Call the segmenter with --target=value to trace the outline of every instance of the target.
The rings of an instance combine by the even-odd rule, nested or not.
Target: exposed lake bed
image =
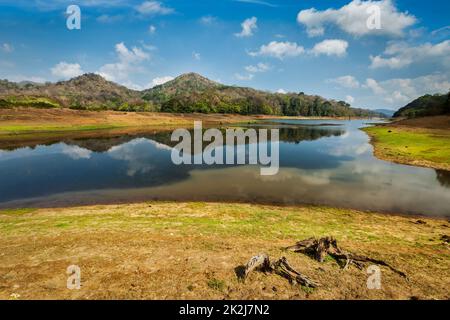
[[[81,207],[10,210],[0,210],[0,273],[3,277],[0,289],[0,299],[9,299],[14,294],[23,299],[223,299],[448,299],[449,247],[441,238],[448,232],[449,223],[441,219],[418,218],[361,212],[356,210],[311,206],[277,206],[249,204],[151,201],[134,204],[85,206]],[[283,250],[297,241],[311,237],[333,235],[343,249],[385,261],[408,276],[408,280],[381,265],[382,290],[372,290],[367,287],[368,276],[366,271],[352,266],[344,270],[334,259],[327,259],[321,264],[307,255]],[[275,259],[285,256],[293,267],[320,284],[314,290],[290,283],[278,275],[252,272],[244,283],[237,278],[235,269],[245,263],[253,256],[264,251]],[[81,290],[67,290],[66,268],[74,264],[81,267]]]

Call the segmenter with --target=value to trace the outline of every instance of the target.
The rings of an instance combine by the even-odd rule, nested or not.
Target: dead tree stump
[[[364,268],[363,263],[372,263],[388,267],[390,269],[394,272],[407,279],[408,279],[407,275],[403,272],[393,267],[389,264],[382,260],[375,259],[365,256],[351,253],[343,250],[339,247],[335,238],[331,237],[324,237],[319,239],[311,238],[297,242],[295,245],[285,248],[287,250],[305,254],[320,262],[323,262],[326,255],[330,255],[332,257],[345,269],[349,267],[352,264],[360,269]]]
[[[296,283],[307,287],[316,288],[318,284],[305,275],[302,274],[292,268],[285,257],[283,257],[271,264],[272,272],[273,272],[287,279],[291,283],[296,284]]]
[[[286,279],[292,284],[299,284],[308,287],[315,288],[319,285],[308,277],[302,274],[293,268],[289,263],[285,257],[283,257],[276,261],[271,263],[268,255],[263,253],[253,257],[249,260],[245,267],[245,271],[240,273],[244,281],[250,272],[254,271],[258,271],[266,273],[273,273],[281,276]]]

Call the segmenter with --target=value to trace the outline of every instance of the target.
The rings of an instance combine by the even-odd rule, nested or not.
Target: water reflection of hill
[[[87,149],[94,152],[105,152],[109,150],[113,147],[121,145],[129,142],[135,139],[140,138],[144,138],[155,141],[162,144],[170,146],[177,144],[170,141],[171,132],[156,132],[156,133],[133,135],[124,135],[113,137],[96,138],[84,139],[74,139],[63,141],[61,141],[69,145],[75,145],[82,148]]]
[[[170,147],[174,147],[178,142],[171,142],[171,132],[156,132],[151,134],[129,135],[105,138],[84,139],[80,140],[73,139],[61,142],[71,145],[75,145],[96,152],[104,152],[115,146],[126,143],[137,138],[144,138],[149,139]],[[342,135],[346,130],[340,129],[324,129],[300,127],[298,128],[281,128],[279,131],[279,137],[281,142],[295,143],[297,144],[303,141],[312,141],[327,137],[333,137]],[[222,130],[224,135],[225,137],[225,130]],[[191,131],[192,138],[194,133]],[[206,146],[209,143],[205,143]]]
[[[300,127],[295,129],[289,128],[281,128],[279,132],[280,136],[280,141],[287,142],[295,143],[297,144],[303,141],[312,141],[327,137],[336,137],[341,135],[345,133],[345,129],[332,129],[326,128],[328,129],[309,127]]]
[[[449,188],[450,188],[450,173],[449,171],[441,170],[436,170],[436,178],[442,186]]]
[[[175,146],[178,142],[172,142],[170,138],[172,131],[155,131],[144,133],[128,133],[112,134],[104,136],[84,137],[71,136],[69,137],[55,138],[41,141],[39,140],[29,143],[22,143],[5,147],[0,147],[0,150],[7,150],[11,151],[25,147],[34,148],[39,145],[49,146],[60,142],[69,145],[77,146],[95,152],[106,152],[111,148],[131,141],[137,138],[146,138],[171,147]],[[311,127],[283,127],[279,129],[280,141],[297,144],[303,141],[313,141],[325,137],[341,136],[346,131],[343,129]],[[271,129],[267,127],[253,127],[258,133],[258,129]],[[225,128],[223,132],[225,137]],[[193,137],[193,130],[191,134]]]

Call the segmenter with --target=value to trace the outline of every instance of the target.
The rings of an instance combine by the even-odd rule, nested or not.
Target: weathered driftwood
[[[302,253],[308,255],[318,261],[323,262],[326,255],[329,255],[335,259],[344,269],[348,268],[351,263],[361,270],[364,267],[363,263],[372,263],[388,267],[394,272],[407,279],[407,275],[393,267],[384,261],[344,251],[339,247],[335,238],[331,237],[324,237],[319,239],[311,238],[297,242],[294,246],[287,247],[286,250]]]
[[[248,275],[249,273],[255,270],[263,272],[270,272],[271,268],[270,267],[270,262],[269,257],[268,255],[263,253],[253,257],[248,261],[245,267],[244,276],[244,280]]]
[[[297,283],[306,287],[317,288],[318,284],[305,275],[302,274],[292,268],[285,257],[282,257],[271,265],[273,272],[287,279],[291,283]]]
[[[259,255],[252,257],[245,266],[245,270],[241,274],[244,280],[250,272],[255,271],[260,271],[266,273],[274,273],[287,279],[290,283],[295,284],[299,284],[307,287],[316,288],[318,284],[306,276],[302,274],[293,268],[289,263],[285,257],[283,257],[276,261],[271,263],[268,254],[260,254]]]

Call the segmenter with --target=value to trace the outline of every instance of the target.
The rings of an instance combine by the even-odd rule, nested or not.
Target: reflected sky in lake
[[[400,165],[376,159],[366,134],[358,129],[365,125],[365,121],[280,120],[268,122],[258,126],[268,128],[280,127],[280,170],[276,176],[260,176],[259,165],[213,165],[174,165],[171,161],[171,151],[176,143],[170,141],[170,133],[159,133],[101,138],[62,140],[58,143],[21,148],[14,150],[0,150],[0,207],[41,206],[57,206],[100,203],[142,201],[155,199],[174,200],[271,202],[285,204],[314,204],[392,213],[436,215],[450,215],[450,172]]]

